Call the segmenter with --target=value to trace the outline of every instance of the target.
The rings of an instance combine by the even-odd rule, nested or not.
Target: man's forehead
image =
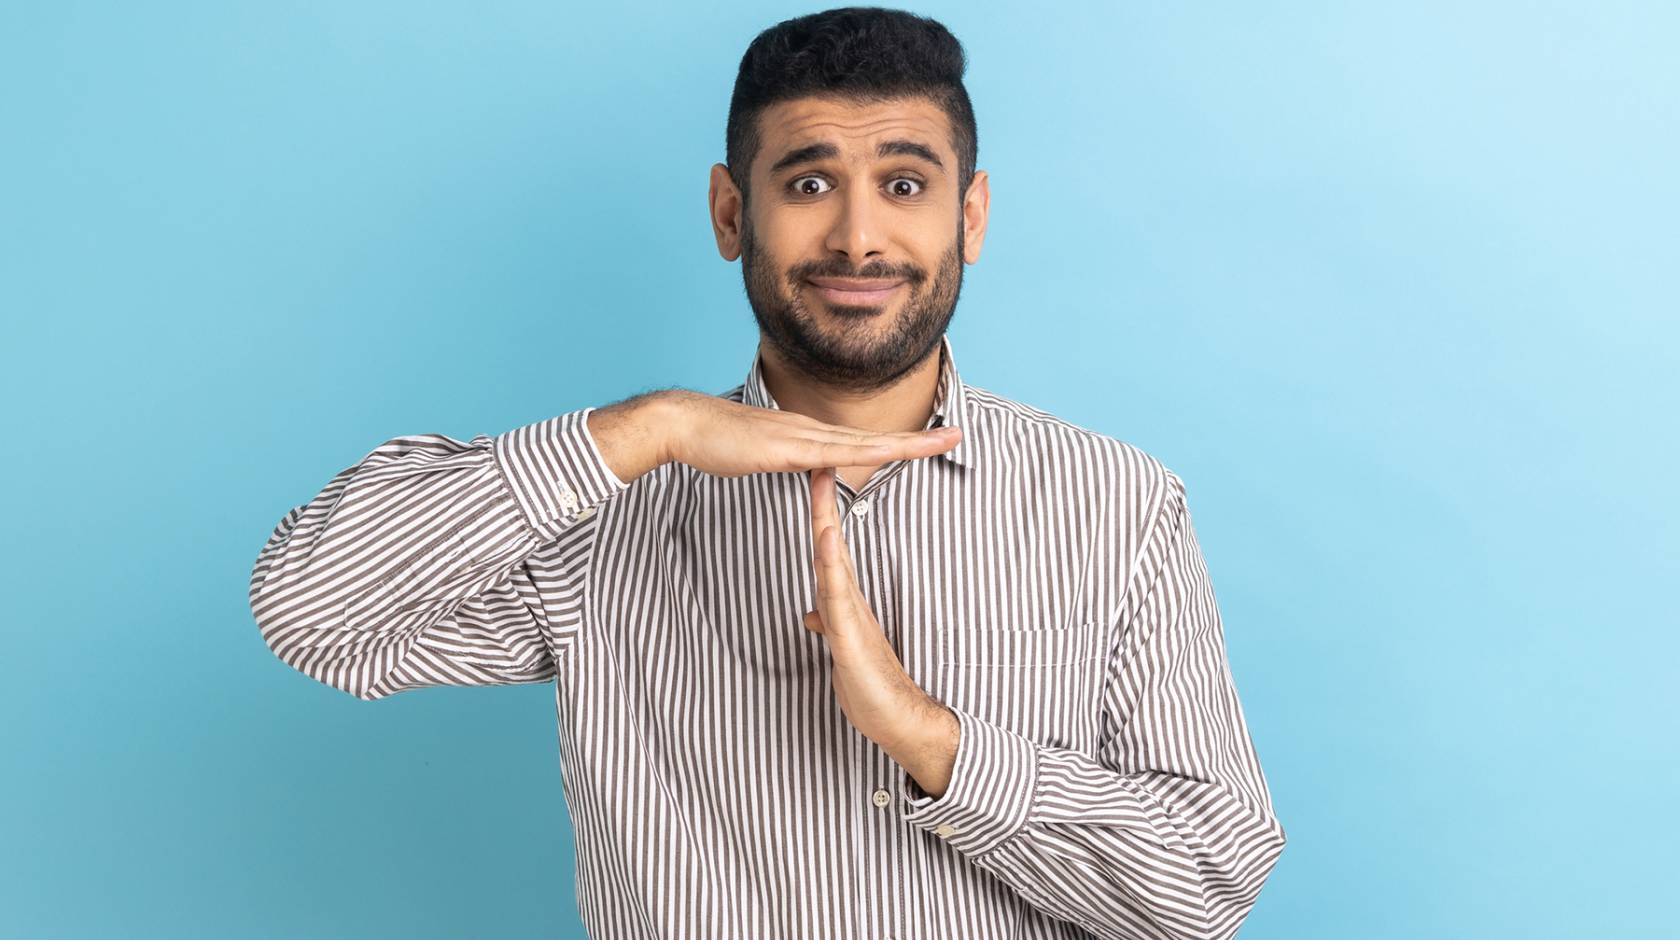
[[[831,99],[811,97],[776,103],[761,113],[761,157],[774,161],[783,151],[825,142],[837,145],[844,155],[854,153],[867,159],[874,159],[874,140],[889,136],[916,140],[943,154],[951,154],[949,118],[943,110],[924,98],[910,97],[863,104]]]

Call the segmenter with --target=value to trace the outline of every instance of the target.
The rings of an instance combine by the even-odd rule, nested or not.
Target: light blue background
[[[965,41],[993,212],[981,263],[970,268],[952,334],[964,378],[1143,447],[1183,476],[1221,604],[1233,670],[1289,843],[1242,937],[1651,937],[1668,933],[1677,834],[1675,439],[1680,126],[1675,5],[1582,3],[923,6]],[[294,673],[267,652],[246,605],[251,561],[279,517],[385,438],[418,431],[472,437],[667,384],[721,392],[743,379],[757,338],[736,267],[717,256],[705,209],[737,61],[757,30],[818,6],[657,4],[593,10],[559,3],[36,4],[0,6],[0,305],[5,311],[6,499],[0,936],[580,936],[548,687],[430,690],[363,704]]]

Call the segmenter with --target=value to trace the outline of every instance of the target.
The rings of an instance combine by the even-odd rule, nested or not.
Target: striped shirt
[[[1178,476],[1140,449],[960,380],[946,336],[930,426],[960,425],[964,437],[945,453],[882,465],[860,490],[837,480],[838,507],[859,587],[910,676],[958,717],[961,737],[947,790],[935,799],[845,717],[834,697],[826,640],[801,624],[815,603],[809,474],[800,471],[720,477],[670,462],[627,484],[615,476],[587,427],[588,407],[469,442],[431,433],[390,439],[332,478],[319,494],[285,514],[254,562],[249,601],[265,643],[289,667],[365,701],[426,686],[554,683],[563,794],[576,836],[576,901],[591,938],[821,938],[877,940],[1232,937],[1285,845],[1229,669],[1217,605]],[[745,381],[723,397],[775,410],[756,351]]]

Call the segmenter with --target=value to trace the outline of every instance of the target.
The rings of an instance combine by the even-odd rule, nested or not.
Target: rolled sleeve
[[[545,542],[554,540],[573,523],[589,516],[598,504],[628,488],[629,484],[616,477],[588,428],[587,417],[595,408],[587,407],[509,430],[493,438],[492,454],[526,520]]]
[[[966,855],[979,856],[991,851],[1022,830],[1027,820],[1038,772],[1038,748],[1034,742],[1014,732],[985,721],[961,709],[947,706],[960,722],[959,742],[948,787],[938,798],[931,797],[906,772],[905,789],[910,810],[902,817],[909,823],[939,836]]]

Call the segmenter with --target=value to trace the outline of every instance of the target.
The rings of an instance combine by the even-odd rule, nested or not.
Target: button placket
[[[886,922],[879,925],[889,931],[903,926],[907,908],[906,881],[911,877],[906,870],[904,854],[910,828],[902,820],[902,811],[894,811],[896,796],[891,785],[878,784],[869,796],[873,806],[887,813],[873,817],[870,858],[865,867],[865,882],[874,884],[889,898],[896,898],[896,909],[891,904],[879,912]],[[840,508],[842,529],[850,529],[846,540],[856,554],[858,582],[872,606],[891,605],[891,598],[875,596],[882,590],[882,536],[877,526],[868,523],[878,493],[904,466],[898,466],[885,477],[872,479],[862,494],[856,494]],[[871,749],[870,768],[871,772],[889,772],[892,765],[884,751],[877,747]],[[890,637],[898,632],[890,619],[884,624]]]

